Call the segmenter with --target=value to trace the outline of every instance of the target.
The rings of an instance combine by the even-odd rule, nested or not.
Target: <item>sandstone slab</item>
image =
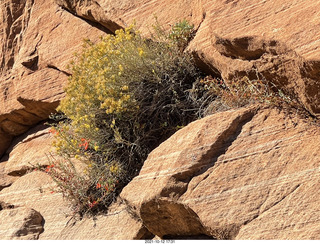
[[[8,153],[8,159],[4,167],[4,171],[7,175],[14,176],[21,176],[36,167],[41,165],[45,166],[50,164],[48,156],[55,150],[52,148],[52,144],[54,137],[49,131],[48,125],[39,124],[31,129],[27,132],[18,137],[13,141],[13,145],[9,148]]]
[[[132,239],[146,238],[150,233],[165,238],[194,238],[203,237],[225,239],[319,239],[319,203],[317,199],[319,186],[319,160],[318,151],[319,129],[275,109],[258,110],[254,107],[215,115],[194,123],[180,131],[151,154],[145,164],[139,176],[126,187],[121,195],[126,205],[114,206],[109,216],[101,216],[96,220],[85,220],[66,227],[65,213],[69,215],[69,210],[61,195],[51,192],[50,188],[54,185],[48,176],[40,172],[27,173],[29,160],[33,162],[42,162],[44,156],[36,155],[31,148],[44,152],[49,146],[44,143],[50,140],[46,132],[19,139],[6,158],[0,164],[0,199],[20,208],[0,210],[0,216],[15,215],[21,219],[20,224],[24,225],[25,219],[37,219],[37,212],[45,219],[45,231],[40,235],[40,239],[79,239],[83,238]],[[169,29],[171,24],[185,18],[195,25],[196,35],[187,50],[193,52],[200,66],[207,71],[226,80],[232,80],[242,76],[271,82],[300,100],[307,110],[316,115],[320,115],[320,98],[319,87],[320,73],[319,50],[320,3],[312,0],[253,1],[187,0],[170,1],[166,0],[150,1],[140,0],[108,1],[48,0],[9,0],[0,5],[0,69],[1,75],[0,94],[0,155],[4,154],[15,136],[19,136],[54,111],[63,95],[63,88],[70,74],[67,66],[74,52],[80,50],[83,37],[95,40],[100,36],[136,21],[138,28],[147,36],[156,16],[165,29]],[[19,238],[38,238],[41,228],[37,222],[37,231],[30,230]],[[120,234],[111,226],[105,227],[102,223],[123,223]],[[106,234],[96,232],[95,222]],[[9,235],[12,239],[17,237],[15,230]],[[127,210],[136,217],[132,219]]]
[[[63,229],[68,219],[66,217],[70,212],[67,202],[64,201],[62,195],[55,192],[54,191],[55,184],[49,176],[42,172],[33,172],[23,176],[18,179],[9,187],[3,189],[0,193],[0,201],[6,202],[12,205],[30,208],[40,213],[45,222],[43,226],[45,230],[40,236],[42,238],[52,239],[56,235]]]
[[[86,218],[80,221],[72,222],[67,225],[61,232],[57,239],[66,240],[82,240],[86,239],[95,240],[134,240],[149,239],[154,236],[144,227],[142,222],[130,215],[125,204],[121,203],[113,203],[109,208],[107,213],[103,215],[98,216],[94,218]]]
[[[6,169],[5,171],[7,161],[4,161],[0,163],[0,191],[4,188],[8,187],[19,177],[12,176],[7,174]]]
[[[6,202],[5,206],[12,206],[12,208],[7,207],[0,214],[8,224],[0,223],[0,239],[40,239],[44,240],[53,239],[75,240],[88,239],[96,240],[101,239],[139,239],[152,238],[153,236],[143,225],[139,220],[135,218],[127,211],[127,207],[119,202],[112,205],[107,214],[93,218],[83,218],[81,221],[73,215],[68,202],[64,200],[61,194],[57,192],[57,186],[53,180],[47,174],[40,171],[32,171],[35,166],[40,165],[44,166],[50,164],[48,157],[50,152],[54,151],[52,145],[53,135],[49,133],[49,129],[47,125],[39,124],[14,140],[12,145],[8,150],[8,154],[0,165],[0,207],[2,202]],[[31,219],[35,218],[34,211],[40,215],[42,220],[41,225],[34,229],[34,232],[26,230]],[[77,170],[81,173],[83,169],[83,163],[76,161],[74,163]],[[1,228],[10,230],[8,233],[1,232]]]
[[[6,202],[14,208],[0,211],[0,216],[18,216],[15,220],[14,224],[8,223],[4,224],[0,223],[0,239],[26,239],[30,238],[44,240],[117,240],[148,239],[154,237],[138,219],[134,218],[127,210],[126,205],[119,203],[113,204],[105,215],[98,216],[94,218],[84,218],[81,220],[74,218],[68,203],[63,198],[61,194],[55,192],[55,184],[48,175],[42,172],[32,172],[21,177],[10,186],[0,191],[0,202]],[[42,229],[36,228],[35,235],[24,234],[18,235],[16,229],[21,226],[25,226],[24,221],[35,218],[23,217],[31,214],[36,213],[43,217],[41,224]],[[7,228],[13,231],[6,233],[1,231]],[[32,209],[32,211],[25,212],[25,209]]]
[[[141,219],[150,232],[162,238],[185,236],[192,238],[203,235],[221,239],[318,239],[320,217],[318,207],[320,203],[316,199],[318,184],[320,159],[317,153],[319,145],[310,142],[319,140],[319,128],[275,109],[254,110],[256,108],[245,108],[216,114],[192,123],[179,131],[150,154],[138,176],[123,189],[121,196],[127,204]]]

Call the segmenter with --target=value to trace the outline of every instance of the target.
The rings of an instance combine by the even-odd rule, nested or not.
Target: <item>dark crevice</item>
[[[44,119],[35,113],[26,109],[22,110],[22,111],[31,115],[37,118],[38,118],[39,122],[40,121]]]
[[[4,100],[7,100],[8,96],[8,92],[9,88],[7,87],[5,88],[4,88],[3,92]]]
[[[14,205],[6,203],[2,201],[0,201],[0,211],[6,209],[13,209],[16,207]]]
[[[27,172],[28,172],[29,168],[22,168],[22,169],[10,172],[11,173],[8,173],[9,176],[18,177],[24,176]]]
[[[218,48],[220,53],[223,55],[232,59],[238,59],[250,61],[260,59],[264,54],[268,52],[266,49],[266,43],[259,43],[259,45],[254,49],[250,48],[250,46],[254,43],[259,41],[256,37],[252,36],[240,37],[242,38],[227,39],[216,36],[215,37],[215,44]]]
[[[26,132],[18,136],[14,137],[12,137],[12,139],[10,143],[8,143],[8,147],[6,150],[5,154],[3,154],[1,160],[0,158],[0,163],[3,162],[7,161],[9,159],[9,155],[10,153],[16,145],[27,138],[29,134],[29,130],[31,132],[33,128],[30,125],[30,129]],[[42,130],[48,128],[48,126],[43,124],[44,120],[41,120],[40,122],[33,125],[33,126],[38,128],[38,130]],[[19,140],[16,140],[16,138],[19,138]],[[37,127],[40,126],[39,128]]]
[[[1,185],[0,187],[0,191],[1,191],[6,188],[10,187],[12,184],[13,183],[6,185]],[[0,163],[1,163],[1,162],[0,161]],[[1,206],[0,205],[0,207],[1,207]],[[1,210],[1,209],[0,208],[0,210]]]
[[[48,64],[47,67],[48,68],[56,70],[60,72],[61,72],[67,76],[71,76],[71,74],[63,70],[62,70],[55,66],[51,64]]]
[[[43,120],[48,119],[49,115],[56,112],[56,108],[58,107],[59,103],[59,101],[53,102],[48,102],[24,98],[20,96],[17,99],[18,102],[22,104],[22,105],[26,107],[23,110],[31,114],[35,114],[36,112],[37,117],[41,118],[41,120]],[[63,93],[65,92],[60,92]]]
[[[264,213],[277,205],[285,199],[290,195],[296,191],[301,185],[302,184],[299,184],[295,186],[289,193],[284,196],[279,200],[275,202],[274,203],[274,204],[262,212],[260,215]]]
[[[16,121],[11,120],[8,118],[7,118],[3,120],[2,119],[1,124],[4,122],[8,122],[7,121],[15,124],[22,128],[26,128],[30,126],[28,125],[26,125]],[[3,126],[1,127],[4,132],[10,135],[16,136],[16,134],[12,134],[12,131],[9,130],[5,128],[3,128]]]
[[[91,26],[98,29],[103,32],[107,34],[113,34],[115,33],[103,25],[98,22],[95,22],[91,20],[85,18],[85,17],[77,15],[77,14],[71,11],[67,8],[64,6],[60,6],[61,8],[74,16],[78,18],[79,18],[84,21]],[[121,29],[120,25],[118,29]]]
[[[226,152],[232,144],[238,137],[242,131],[244,125],[251,121],[255,114],[257,114],[253,111],[249,110],[244,114],[236,118],[232,123],[228,129],[224,131],[217,140],[215,144],[213,145],[212,146],[210,151],[200,159],[200,161],[205,160],[209,157],[211,159],[211,163],[207,164],[192,177],[195,177],[204,173],[209,169],[215,165],[218,160],[218,158],[226,153]],[[214,151],[214,155],[211,154],[211,150]],[[216,149],[219,148],[218,150]]]
[[[48,134],[48,132],[44,132],[37,135],[34,135],[34,136],[26,140],[21,141],[21,143],[24,143],[29,142],[44,135]]]
[[[156,236],[150,232],[149,231],[146,227],[142,227],[139,231],[134,239],[137,240],[150,240],[154,238]]]
[[[62,23],[59,23],[53,27],[50,31],[50,34],[52,32],[59,27]]]
[[[214,144],[212,144],[205,154],[198,160],[197,159],[198,163],[186,172],[180,172],[172,176],[176,181],[186,183],[184,187],[179,192],[180,197],[188,190],[188,186],[192,178],[196,177],[203,174],[215,165],[221,155],[223,155],[237,138],[241,132],[244,125],[251,121],[256,113],[255,109],[251,109],[242,114],[235,118],[231,124],[216,140]]]
[[[41,229],[39,234],[37,238],[38,241],[40,237],[40,235],[44,233],[45,229],[44,227],[46,222],[43,216],[41,214],[42,218],[41,223],[42,229]]]
[[[4,162],[8,161],[9,157],[9,154],[8,153],[4,153],[0,159],[0,164]]]
[[[22,109],[11,112],[8,116],[7,114],[7,118],[14,122],[15,122],[15,119],[13,118],[18,117],[23,118],[24,122],[24,125],[31,126],[35,124],[31,122],[26,122],[29,121],[27,120],[32,121],[36,120],[39,121],[43,119],[39,117],[39,116],[33,113],[27,111],[23,109]]]
[[[201,53],[198,51],[192,51],[191,53],[196,66],[202,71],[207,74],[217,78],[219,79],[223,79],[222,78],[220,71],[210,62],[206,60],[203,53]]]
[[[39,57],[38,55],[35,55],[31,56],[26,60],[20,63],[23,65],[23,66],[33,71],[39,70],[38,69],[38,65]]]
[[[140,217],[143,222],[144,226],[149,230],[149,232],[164,239],[200,239],[199,237],[206,239],[212,238],[207,230],[203,225],[199,217],[191,208],[186,205],[173,201],[164,198],[162,199],[155,199],[151,201],[145,203],[141,205],[140,213]]]

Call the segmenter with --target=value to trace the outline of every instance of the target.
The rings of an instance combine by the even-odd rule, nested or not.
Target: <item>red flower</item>
[[[93,203],[89,203],[89,207],[91,208],[95,206],[97,203],[96,201],[91,202]]]
[[[99,183],[97,183],[96,187],[97,189],[101,188],[101,184]]]
[[[84,145],[84,149],[87,150],[88,149],[88,145],[87,141]]]
[[[87,141],[87,140],[83,138],[81,139],[82,143],[83,144],[79,144],[80,149],[82,146],[86,151],[88,149],[89,143],[90,140]]]
[[[45,172],[49,172],[51,167],[52,169],[54,167],[53,163],[52,165],[48,165],[45,170]]]
[[[49,133],[53,134],[54,136],[55,134],[58,135],[59,133],[59,132],[53,128],[50,128]]]

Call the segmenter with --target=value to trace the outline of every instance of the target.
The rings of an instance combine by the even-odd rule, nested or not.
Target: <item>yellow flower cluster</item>
[[[82,125],[83,129],[91,129],[87,126],[92,124],[92,118],[82,118],[89,113],[93,114],[93,111],[97,112],[103,110],[108,114],[128,112],[137,108],[137,106],[130,92],[127,76],[130,75],[131,70],[125,70],[126,62],[143,62],[143,60],[137,60],[145,54],[146,44],[137,33],[133,31],[133,26],[131,26],[124,30],[117,30],[115,36],[111,35],[107,35],[100,40],[102,41],[94,45],[87,40],[83,53],[77,56],[77,61],[73,63],[72,70],[73,75],[71,77],[66,91],[67,97],[61,101],[59,109],[65,113],[72,120],[74,125]]]
[[[144,38],[131,26],[125,29],[116,30],[115,35],[106,35],[97,43],[86,40],[83,46],[83,51],[75,56],[75,60],[70,65],[72,74],[65,90],[65,97],[60,103],[58,110],[65,115],[65,120],[55,125],[51,132],[56,136],[55,146],[58,154],[68,158],[75,158],[84,163],[87,167],[81,170],[81,177],[76,176],[74,167],[69,173],[76,188],[65,188],[72,200],[76,200],[77,204],[85,212],[85,208],[93,209],[97,205],[106,204],[115,197],[109,194],[114,194],[114,189],[134,175],[132,167],[139,167],[157,138],[162,138],[170,128],[169,122],[177,120],[177,108],[187,106],[188,102],[182,94],[191,88],[191,82],[196,73],[190,57],[181,52],[180,47],[173,47],[177,39],[168,38],[166,43],[160,38],[153,41]],[[180,105],[170,107],[176,103]],[[60,181],[59,174],[56,181]],[[162,108],[167,104],[167,108]]]

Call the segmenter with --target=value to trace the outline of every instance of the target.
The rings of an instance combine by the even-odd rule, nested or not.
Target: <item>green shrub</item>
[[[199,109],[202,103],[200,90],[195,88],[201,74],[194,65],[192,56],[187,53],[182,52],[181,45],[185,45],[192,31],[190,25],[185,21],[174,26],[164,40],[151,40],[142,38],[140,34],[131,27],[116,31],[115,35],[107,35],[95,44],[86,40],[82,53],[78,54],[72,64],[72,75],[66,88],[66,95],[57,109],[67,118],[55,124],[51,131],[56,135],[55,146],[58,154],[66,158],[75,158],[87,164],[82,173],[67,169],[75,169],[69,160],[65,161],[69,166],[64,168],[60,162],[56,172],[51,169],[48,173],[59,183],[60,190],[73,204],[75,211],[81,214],[97,211],[108,206],[119,192],[139,171],[149,152],[181,127],[198,118],[199,114]],[[69,175],[67,185],[74,185],[66,191],[66,184],[62,184],[59,175],[64,174]],[[78,177],[70,177],[76,173],[82,175]],[[86,182],[81,184],[77,181]]]
[[[190,41],[194,36],[194,25],[190,25],[187,20],[184,19],[184,20],[178,22],[174,25],[173,25],[172,29],[169,34],[169,38],[176,43],[176,44],[179,48],[183,50],[187,46]]]

